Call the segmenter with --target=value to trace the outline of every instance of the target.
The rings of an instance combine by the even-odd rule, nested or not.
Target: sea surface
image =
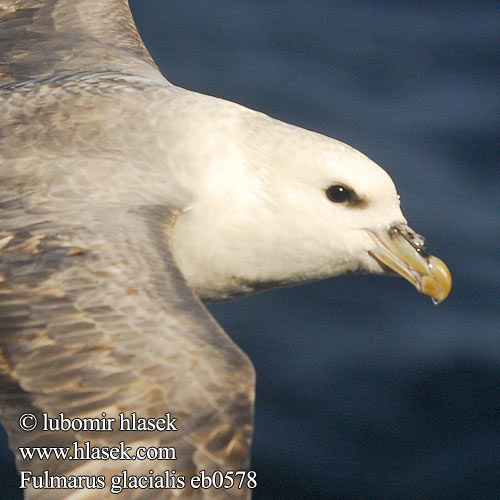
[[[408,223],[427,238],[429,251],[446,261],[455,280],[450,297],[437,308],[403,279],[371,276],[350,276],[264,294],[210,308],[216,318],[252,359],[258,372],[255,430],[252,467],[258,474],[254,500],[498,500],[500,496],[500,13],[498,2],[456,0],[452,2],[284,0],[131,0],[133,11],[146,44],[167,78],[176,85],[238,102],[282,120],[332,136],[358,148],[386,169],[397,184]],[[1,465],[2,498],[20,498],[15,473],[4,444]]]

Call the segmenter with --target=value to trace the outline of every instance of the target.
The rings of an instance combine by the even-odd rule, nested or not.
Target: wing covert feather
[[[130,474],[140,475],[172,469],[188,478],[202,470],[243,470],[248,467],[253,413],[254,370],[248,359],[220,328],[185,283],[168,250],[168,234],[175,214],[163,207],[80,215],[65,214],[63,225],[52,216],[29,216],[12,200],[0,204],[0,216],[3,230],[0,236],[0,379],[3,422],[9,434],[11,447],[15,450],[20,446],[71,446],[72,441],[90,441],[93,446],[113,446],[124,440],[127,446],[174,446],[177,453],[175,465],[159,461],[93,461],[86,463],[64,460],[24,461],[17,455],[18,470],[31,470],[35,476],[48,469],[51,475],[105,474],[107,478],[127,469]],[[143,417],[161,417],[168,412],[178,419],[178,432],[22,432],[18,426],[19,415],[27,412],[56,416],[61,412],[70,417],[98,417],[105,411],[108,417],[134,412]],[[185,489],[173,490],[129,490],[127,498],[200,498],[249,498],[249,490],[233,488],[223,491]],[[26,499],[71,498],[82,490],[33,490],[26,490]],[[89,490],[84,498],[115,498],[107,490]]]

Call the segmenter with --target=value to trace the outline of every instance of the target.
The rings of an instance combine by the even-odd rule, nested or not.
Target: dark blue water
[[[500,162],[500,10],[497,2],[467,1],[422,2],[278,0],[212,0],[206,3],[181,0],[131,1],[143,37],[166,76],[177,85],[239,102],[275,117],[332,136],[353,145],[382,165],[396,181],[409,224],[428,238],[429,250],[447,262],[455,279],[451,296],[437,308],[402,279],[365,276],[352,276],[286,290],[281,290],[212,308],[214,315],[256,364],[258,379],[253,467],[260,483],[253,497],[258,500],[498,500],[500,496]],[[14,487],[18,484],[12,469],[3,474]]]

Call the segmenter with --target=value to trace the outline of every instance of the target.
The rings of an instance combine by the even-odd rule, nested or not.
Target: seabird
[[[254,400],[254,368],[249,360],[208,313],[202,301],[231,299],[272,287],[292,285],[348,273],[398,273],[438,302],[450,292],[451,275],[442,261],[426,254],[424,239],[409,228],[400,209],[399,196],[388,174],[360,152],[334,139],[281,122],[234,103],[178,88],[167,81],[160,73],[138,35],[126,0],[0,0],[0,410],[28,499],[91,499],[116,498],[110,491],[113,476],[159,481],[155,489],[125,488],[124,498],[249,499],[252,483],[227,489],[193,488],[190,480],[202,471],[248,471]],[[23,459],[20,447],[69,447],[87,442],[101,452],[122,442],[132,450],[174,447],[177,460],[104,460]],[[84,419],[117,418],[134,414],[139,418],[176,418],[173,430],[92,431],[78,426]],[[75,424],[67,432],[43,430],[44,419],[70,419]],[[78,487],[77,478],[102,476],[106,487]],[[33,431],[22,430],[21,415],[35,416],[38,423]],[[185,481],[159,486],[166,469]],[[56,478],[65,489],[38,489]]]

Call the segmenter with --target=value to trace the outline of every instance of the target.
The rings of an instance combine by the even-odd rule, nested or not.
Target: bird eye
[[[327,198],[331,201],[337,203],[356,203],[357,197],[354,191],[340,184],[336,184],[329,187],[326,191]]]

